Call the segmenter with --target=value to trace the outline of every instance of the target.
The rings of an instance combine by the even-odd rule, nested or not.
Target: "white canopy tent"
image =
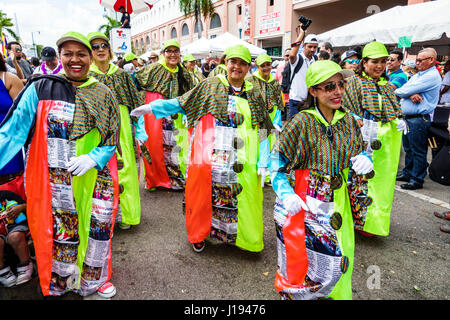
[[[359,45],[363,45],[374,40],[379,41],[387,45],[397,44],[400,37],[411,36],[413,51],[417,51],[420,47],[427,46],[432,46],[442,55],[450,55],[450,0],[438,0],[423,3],[405,6],[397,6],[365,18],[328,31],[317,36],[320,42],[329,42],[335,47],[349,47]]]
[[[217,53],[223,53],[226,48],[234,45],[241,44],[247,47],[253,57],[263,54],[267,52],[265,49],[260,48],[245,41],[231,34],[231,33],[226,32],[221,35],[215,38],[209,40],[212,52]]]
[[[185,46],[181,47],[180,51],[182,55],[191,54],[195,57],[197,58],[204,57],[208,56],[211,51],[211,49],[210,40],[209,40],[204,37],[201,38]]]

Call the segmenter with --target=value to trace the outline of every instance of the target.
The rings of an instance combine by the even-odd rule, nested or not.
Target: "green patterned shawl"
[[[278,81],[277,82],[271,73],[268,81],[265,81],[261,76],[257,70],[255,73],[245,79],[252,83],[255,91],[260,91],[264,99],[266,109],[271,113],[274,106],[281,111],[285,110],[284,109],[283,97],[282,94],[281,87]]]
[[[378,121],[387,122],[391,121],[397,118],[401,115],[401,107],[394,92],[395,88],[383,78],[377,83],[368,77],[355,74],[347,79],[347,83],[344,96],[343,97],[343,107],[362,118],[365,110],[373,115]],[[379,95],[377,88],[378,87],[380,94],[382,107],[380,110]]]

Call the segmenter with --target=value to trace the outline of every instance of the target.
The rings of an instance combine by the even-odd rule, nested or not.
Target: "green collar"
[[[307,113],[308,113],[312,115],[323,124],[327,127],[330,125],[334,125],[345,116],[347,112],[341,109],[339,109],[335,110],[331,123],[328,123],[319,110],[315,107],[311,107],[311,108],[301,111]]]
[[[376,82],[378,85],[385,85],[389,82],[383,77],[380,77],[378,81],[379,82]],[[370,81],[375,82],[374,79],[370,77],[363,71],[362,73],[363,77]]]
[[[267,81],[265,80],[264,79],[260,73],[260,70],[259,69],[253,73],[254,76],[259,79],[265,82],[269,83],[275,80],[275,79],[272,73],[270,73],[269,78]]]
[[[177,64],[176,68],[172,69],[167,66],[165,58],[160,60],[157,62],[164,66],[164,68],[168,70],[169,72],[176,73],[178,72],[178,66]]]
[[[217,75],[217,76],[221,81],[227,88],[231,86],[230,85],[228,81],[226,76],[222,74]],[[250,82],[246,80],[244,80],[244,87],[243,91],[249,91],[253,90],[253,84]]]
[[[106,74],[110,75],[116,73],[119,69],[119,67],[117,65],[110,63],[109,68]],[[105,74],[105,73],[102,72],[95,63],[92,63],[90,67],[90,71],[94,72],[98,74]]]

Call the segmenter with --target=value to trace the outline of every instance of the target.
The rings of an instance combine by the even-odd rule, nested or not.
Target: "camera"
[[[302,27],[301,27],[305,32],[306,30],[310,25],[312,23],[312,19],[308,18],[304,16],[300,16],[298,20],[299,20],[300,23],[302,23]]]

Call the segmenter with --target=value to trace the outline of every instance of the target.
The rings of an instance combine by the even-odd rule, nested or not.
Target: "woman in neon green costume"
[[[112,297],[117,290],[109,281],[112,273],[111,264],[111,240],[119,196],[117,165],[115,153],[119,140],[119,108],[116,100],[110,89],[88,74],[92,59],[91,46],[86,37],[76,32],[68,32],[57,41],[58,51],[64,70],[64,75],[45,75],[32,79],[15,101],[11,112],[0,128],[0,168],[24,145],[28,145],[28,153],[25,180],[27,196],[27,217],[34,244],[40,284],[43,295],[61,295],[71,290],[83,296],[96,292],[105,297]]]
[[[255,91],[260,91],[264,99],[264,105],[270,115],[273,124],[276,130],[280,133],[282,125],[281,113],[284,109],[284,103],[281,88],[279,83],[271,73],[272,67],[272,60],[270,56],[266,54],[261,54],[255,60],[258,70],[254,73],[245,79],[252,83]],[[272,149],[276,142],[277,132],[274,132],[269,135],[270,148]],[[268,172],[267,173],[265,182],[270,182],[270,176]]]
[[[127,72],[111,63],[112,56],[112,52],[109,40],[102,32],[92,32],[87,35],[93,50],[93,63],[90,68],[90,75],[98,80],[110,88],[114,94],[119,104],[121,121],[120,136],[120,153],[117,149],[119,180],[121,190],[119,208],[117,218],[120,227],[124,229],[129,228],[130,225],[136,225],[140,223],[141,214],[138,170],[139,164],[139,154],[136,154],[137,144],[142,145],[147,141],[147,135],[145,130],[143,117],[131,119],[128,113],[136,108],[144,104],[144,96],[142,92],[139,92],[132,78]]]
[[[394,92],[395,88],[390,85],[385,74],[386,66],[386,60],[389,54],[382,43],[374,41],[365,46],[362,53],[363,57],[358,67],[356,74],[348,79],[343,101],[343,107],[350,111],[362,126],[361,130],[363,135],[366,152],[372,157],[374,165],[374,176],[367,180],[359,181],[358,177],[350,177],[349,189],[356,231],[368,236],[376,235],[385,236],[389,235],[390,218],[401,145],[402,132],[407,130],[406,122],[401,118],[401,107]]]
[[[156,119],[151,115],[145,115],[145,126],[147,134],[151,138],[145,144],[149,151],[152,160],[151,164],[144,160],[146,184],[146,189],[153,190],[157,187],[162,187],[174,190],[184,190],[185,182],[186,159],[188,150],[187,131],[181,114],[173,114],[172,116],[161,119]],[[150,64],[136,71],[135,76],[140,86],[146,93],[145,104],[157,99],[174,99],[194,87],[188,71],[180,62],[180,44],[172,38],[164,43],[161,57],[158,62]]]
[[[269,166],[273,188],[277,196],[274,212],[277,233],[278,267],[275,283],[276,289],[284,299],[316,299],[321,298],[352,299],[351,282],[354,252],[354,232],[347,185],[349,170],[355,175],[361,175],[370,172],[373,166],[369,157],[363,153],[363,143],[361,133],[353,116],[341,107],[342,98],[345,82],[344,78],[353,73],[349,70],[343,70],[335,63],[328,60],[314,62],[306,71],[306,84],[309,92],[305,110],[301,111],[286,124],[281,133],[277,144],[271,154]]]
[[[133,111],[132,115],[140,116],[145,113],[152,113],[158,118],[174,113],[180,112],[186,115],[190,132],[190,145],[185,196],[185,206],[188,241],[192,243],[194,251],[199,252],[205,248],[205,239],[209,236],[225,243],[232,244],[249,251],[258,252],[263,249],[262,191],[260,169],[265,172],[260,163],[268,163],[264,158],[269,156],[268,138],[259,142],[258,129],[273,130],[270,118],[264,107],[262,95],[245,78],[250,66],[251,56],[246,47],[239,45],[228,49],[227,60],[228,76],[220,75],[205,80],[190,91],[176,99],[166,100],[157,100]]]
[[[195,57],[191,54],[188,54],[183,56],[183,63],[190,75],[194,86],[196,85],[205,79],[204,75],[199,71],[197,70],[196,65],[196,61]]]

